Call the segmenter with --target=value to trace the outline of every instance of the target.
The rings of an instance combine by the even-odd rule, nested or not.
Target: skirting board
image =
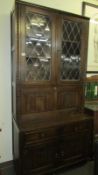
[[[13,160],[9,161],[1,163],[0,164],[0,170],[4,168],[6,168],[10,166],[13,166]],[[1,175],[1,174],[0,173],[0,175]]]

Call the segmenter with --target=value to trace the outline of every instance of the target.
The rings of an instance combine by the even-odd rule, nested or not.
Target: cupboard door
[[[27,173],[25,174],[30,173],[37,172],[37,167],[38,169],[38,171],[43,169],[43,171],[47,169],[50,169],[48,168],[53,166],[53,162],[55,153],[55,149],[54,145],[56,144],[52,143],[48,143],[43,145],[37,146],[37,145],[34,147],[28,147],[25,151],[24,149],[23,160],[23,169],[24,173]],[[40,174],[40,173],[41,172],[37,173]]]
[[[55,15],[51,13],[51,14],[44,10],[38,8],[32,7],[26,7],[21,10],[20,29],[20,56],[19,60],[20,68],[19,66],[20,76],[20,80],[26,83],[32,83],[39,84],[44,83],[48,84],[54,80],[54,76],[55,68],[53,68],[54,63],[55,45],[55,24],[54,26],[55,20]]]
[[[74,133],[70,135],[71,134],[66,135],[66,137],[62,137],[59,139],[58,146],[56,149],[56,161],[57,165],[59,164],[63,165],[64,163],[64,166],[68,166],[68,164],[71,164],[75,162],[75,161],[77,162],[85,160],[90,156],[89,151],[90,139],[87,132],[78,132],[80,133],[75,133],[75,136]]]

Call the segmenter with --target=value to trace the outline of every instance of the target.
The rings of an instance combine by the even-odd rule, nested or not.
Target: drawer
[[[78,122],[74,124],[73,128],[74,132],[76,132],[79,131],[77,132],[87,130],[89,129],[89,123],[84,121],[82,122]]]
[[[90,123],[85,121],[81,121],[83,122],[76,122],[68,124],[65,125],[58,128],[58,134],[63,135],[70,134],[75,132],[79,132],[87,130],[89,130],[90,126]]]
[[[92,122],[88,121],[81,121],[83,122],[79,122],[77,125],[78,130],[91,130],[92,124]]]
[[[48,129],[43,129],[42,131],[28,132],[25,133],[25,140],[26,144],[35,143],[39,143],[43,141],[51,139],[55,137],[56,137],[57,133],[55,128],[50,128]]]
[[[62,137],[60,136],[66,135],[64,136],[69,135],[76,132],[80,132],[88,130],[91,130],[89,129],[90,127],[90,123],[86,121],[81,121],[83,122],[75,122],[64,124],[60,126],[57,126],[53,128],[49,128],[35,131],[29,131],[25,133],[25,143],[28,145],[34,143],[39,143],[47,141],[51,139],[51,140],[55,138],[59,139]]]

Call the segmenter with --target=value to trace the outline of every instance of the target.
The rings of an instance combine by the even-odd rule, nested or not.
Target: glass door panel
[[[26,38],[25,43],[25,51],[26,55],[25,59],[26,63],[26,69],[25,80],[41,81],[42,80],[50,80],[51,78],[51,60],[52,56],[51,45],[52,41],[51,30],[51,22],[48,16],[46,16],[30,12],[26,14],[25,23]]]
[[[64,20],[62,26],[62,41],[61,45],[62,49],[61,51],[60,66],[60,79],[63,80],[76,80],[80,79],[80,58],[81,60],[80,55],[80,43],[81,45],[80,40],[81,32],[80,28],[81,29],[80,23],[75,22],[71,21]]]

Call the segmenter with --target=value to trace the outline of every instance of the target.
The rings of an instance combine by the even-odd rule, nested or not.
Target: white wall
[[[11,72],[10,55],[10,12],[11,6],[13,1],[9,0],[2,0],[4,1],[0,2],[0,128],[2,128],[2,132],[0,132],[0,162],[7,161],[11,159],[12,159],[12,148],[11,123],[11,80],[10,76]]]
[[[14,1],[15,0],[0,0],[0,127],[2,130],[2,132],[0,132],[0,163],[3,162],[7,161],[12,160],[12,135],[11,116],[11,63],[10,44],[10,14]],[[82,2],[82,0],[45,0],[27,0],[27,2],[30,2],[58,9],[67,11],[78,14],[81,14]],[[85,0],[91,3],[98,4],[98,1],[96,0]]]

